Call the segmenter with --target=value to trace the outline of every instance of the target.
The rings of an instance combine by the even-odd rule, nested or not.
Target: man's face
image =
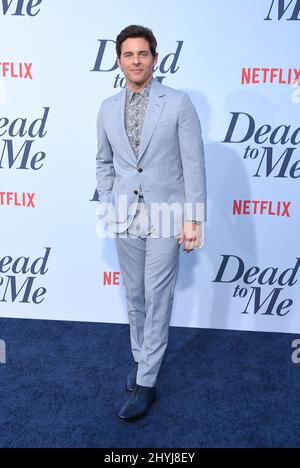
[[[135,86],[141,86],[149,80],[153,73],[153,68],[156,64],[158,59],[158,55],[154,58],[150,50],[148,41],[142,37],[140,38],[127,38],[122,44],[120,58],[117,59],[118,66],[120,67],[124,74],[127,82]]]

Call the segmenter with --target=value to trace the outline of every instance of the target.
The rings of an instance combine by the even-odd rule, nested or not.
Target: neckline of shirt
[[[138,92],[132,91],[126,84],[126,90],[127,94],[131,100],[134,95],[141,95],[141,96],[149,92],[153,81],[153,78]]]

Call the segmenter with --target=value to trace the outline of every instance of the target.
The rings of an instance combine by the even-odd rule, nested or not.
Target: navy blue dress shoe
[[[135,362],[133,369],[130,372],[127,378],[126,386],[126,390],[130,392],[132,392],[134,389],[136,385],[136,380],[138,367],[138,363]]]
[[[145,416],[148,411],[150,407],[154,402],[156,397],[156,387],[149,387],[141,386],[137,384],[130,396],[128,400],[123,406],[118,416],[122,421],[128,422],[136,420],[141,418]]]

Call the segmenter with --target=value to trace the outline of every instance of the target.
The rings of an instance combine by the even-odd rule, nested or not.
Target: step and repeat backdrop
[[[113,239],[102,237],[98,219],[95,171],[97,114],[102,100],[125,87],[123,75],[116,63],[115,38],[126,25],[141,24],[151,28],[157,37],[159,57],[154,76],[164,84],[187,92],[194,103],[201,121],[205,146],[208,198],[208,214],[203,248],[189,254],[181,252],[171,325],[178,326],[300,333],[300,185],[300,66],[298,48],[300,25],[300,0],[227,0],[163,0],[134,2],[93,0],[0,0],[0,316],[5,317],[121,323],[127,323],[125,291]]]

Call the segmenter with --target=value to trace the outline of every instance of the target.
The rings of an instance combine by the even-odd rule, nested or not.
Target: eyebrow
[[[140,50],[142,51],[138,51],[138,53],[147,53],[150,51],[146,50]],[[122,53],[125,55],[126,54],[130,54],[134,53],[131,51],[127,51]]]

